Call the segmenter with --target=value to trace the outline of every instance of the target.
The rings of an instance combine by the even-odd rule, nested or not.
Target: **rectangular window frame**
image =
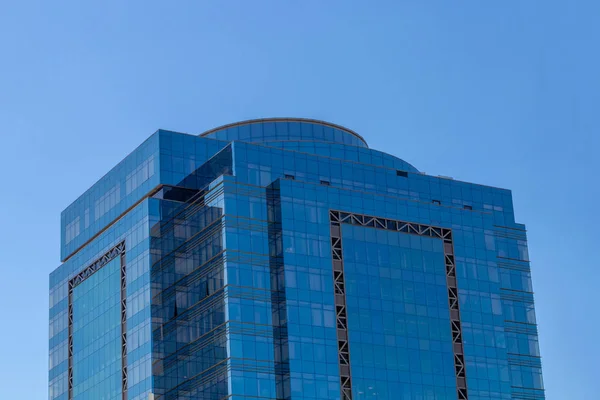
[[[123,241],[115,246],[71,279],[68,284],[69,291],[68,292],[68,400],[73,400],[73,299],[73,291],[75,287],[82,283],[100,269],[118,257],[120,260],[120,277],[121,329],[122,388],[122,399],[127,400],[127,330],[126,321],[127,317],[126,308],[126,281],[125,242]]]
[[[336,313],[338,348],[338,361],[340,377],[341,400],[352,400],[352,383],[350,359],[350,345],[348,328],[347,303],[346,299],[342,242],[342,224],[348,224],[371,228],[395,231],[401,233],[442,239],[443,243],[451,334],[452,335],[457,394],[457,400],[468,400],[465,359],[464,354],[462,327],[460,314],[452,229],[439,227],[334,210],[329,211],[334,293],[334,298]]]

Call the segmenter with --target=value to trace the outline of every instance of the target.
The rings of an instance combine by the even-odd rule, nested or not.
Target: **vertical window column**
[[[337,322],[338,352],[342,400],[352,400],[352,386],[350,362],[350,350],[347,326],[347,317],[341,227],[343,223],[366,227],[396,231],[400,233],[438,238],[443,241],[444,256],[451,332],[453,344],[454,362],[458,400],[468,400],[466,380],[466,373],[460,316],[452,233],[451,229],[413,223],[338,211],[330,210],[330,228],[334,284],[334,291]]]
[[[127,370],[127,337],[126,314],[126,275],[125,252],[125,242],[121,242],[79,273],[69,281],[68,286],[69,290],[68,295],[68,400],[73,400],[73,358],[74,354],[73,343],[73,292],[75,288],[103,267],[115,259],[119,257],[120,265],[120,295],[121,357],[122,399],[127,400],[127,389],[128,385]]]

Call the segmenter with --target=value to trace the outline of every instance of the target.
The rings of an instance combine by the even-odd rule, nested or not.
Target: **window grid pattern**
[[[121,309],[120,313],[121,321],[121,339],[122,399],[127,400],[128,379],[127,378],[127,318],[126,295],[126,285],[127,287],[125,256],[125,242],[121,242],[79,273],[69,281],[68,286],[69,290],[68,295],[68,400],[73,399],[73,357],[74,353],[73,346],[73,292],[76,287],[96,272],[116,258],[120,258],[120,301]]]
[[[331,244],[333,265],[334,287],[338,345],[338,356],[340,371],[340,384],[342,396],[342,400],[352,400],[352,381],[351,374],[345,287],[342,244],[341,224],[349,224],[395,231],[402,233],[443,239],[444,247],[444,259],[446,270],[446,280],[448,292],[448,303],[450,311],[450,317],[458,400],[468,400],[464,354],[461,325],[455,263],[451,229],[394,220],[352,213],[330,210],[329,214],[330,220]]]
[[[152,234],[151,281],[153,289],[152,300],[152,359],[153,393],[156,399],[198,399],[207,400],[225,397],[228,389],[228,374],[227,341],[234,331],[225,319],[225,309],[230,293],[224,285],[224,275],[227,258],[223,246],[223,186],[218,184],[211,188],[207,185],[220,175],[231,173],[231,146],[227,146],[205,163],[168,190],[160,190],[152,199],[160,209],[161,219],[151,227]]]
[[[468,365],[468,400],[544,399],[525,227],[515,222],[510,191],[426,175],[396,157],[339,140],[312,127],[287,122],[280,128],[265,121],[229,131],[223,141],[160,130],[62,213],[62,257],[69,259],[50,276],[50,399],[67,400],[68,377],[70,280],[123,240],[127,245],[127,349],[128,397],[132,400],[147,400],[150,392],[157,398],[230,398],[347,399],[340,389],[340,350],[348,364],[348,381],[355,399],[437,398],[457,399],[456,373]],[[78,301],[79,294],[111,270],[112,322],[118,306],[118,260],[113,262],[93,278],[75,290],[75,392],[79,392],[79,311],[87,303]],[[460,299],[449,288],[443,237],[424,235],[420,227],[452,227],[450,240],[456,278],[460,280]],[[194,203],[194,188],[207,186],[218,197],[195,216],[172,218],[178,204]],[[355,217],[340,222],[337,247],[344,269],[334,270],[330,210],[352,211]],[[340,349],[336,313],[337,292],[345,293],[346,323],[350,341]],[[205,237],[198,219],[212,207],[221,210],[223,225]],[[118,185],[121,199],[96,221],[94,203]],[[209,262],[192,250],[194,232],[209,254],[223,254]],[[462,339],[463,362],[455,372],[454,338]],[[410,221],[403,236],[388,228],[388,222]],[[459,325],[450,322],[453,299],[460,300]],[[119,384],[121,357],[114,357],[113,387]],[[118,326],[113,326],[111,344],[114,356],[118,350]],[[172,222],[172,232],[156,235],[155,226]],[[170,252],[184,242],[190,252],[177,252],[169,262]],[[153,319],[158,315],[167,322],[160,330]],[[431,367],[434,357],[441,357],[443,366]],[[161,294],[152,286],[160,274]],[[225,169],[214,167],[224,161],[230,166]],[[387,217],[369,220],[367,214]],[[207,304],[218,297],[218,307]],[[202,334],[215,327],[211,337]],[[165,269],[156,269],[158,258]]]
[[[239,140],[253,142],[264,142],[288,140],[295,141],[301,140],[316,141],[323,141],[367,148],[366,142],[355,134],[348,131],[341,127],[319,121],[309,120],[279,120],[249,121],[242,123],[225,126],[202,134],[202,136],[227,141]]]

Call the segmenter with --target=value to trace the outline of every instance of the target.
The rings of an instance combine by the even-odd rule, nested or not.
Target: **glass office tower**
[[[62,212],[61,220],[61,265],[50,276],[49,398],[53,400],[112,399],[258,400],[263,399],[416,400],[544,399],[525,226],[515,222],[511,194],[506,190],[427,175],[405,161],[381,151],[369,149],[364,139],[349,129],[321,121],[287,118],[246,121],[217,128],[198,136],[159,130]]]

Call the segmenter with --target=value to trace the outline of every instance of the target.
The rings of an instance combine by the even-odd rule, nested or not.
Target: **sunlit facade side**
[[[363,137],[346,128],[321,121],[289,118],[246,121],[217,128],[198,136],[159,130],[61,213],[61,266],[50,275],[50,333],[49,396],[50,400],[93,399],[246,399],[374,399],[434,399],[439,400],[544,399],[543,385],[525,228],[515,222],[511,191],[422,174],[408,162],[369,148]]]

